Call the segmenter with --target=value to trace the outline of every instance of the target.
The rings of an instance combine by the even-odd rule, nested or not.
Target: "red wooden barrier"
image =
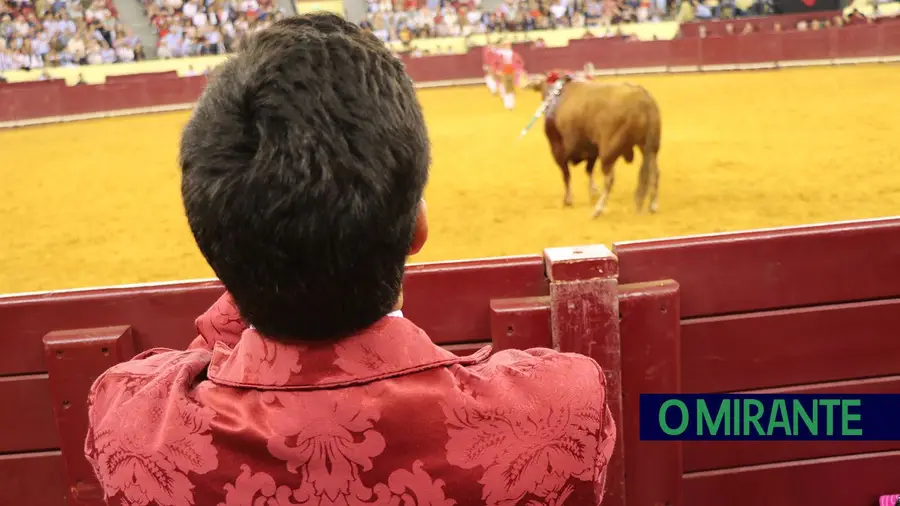
[[[609,472],[608,506],[678,506],[698,504],[847,506],[872,504],[877,495],[900,487],[895,471],[900,462],[900,442],[652,443],[638,440],[638,394],[762,390],[864,393],[897,392],[900,387],[900,344],[895,337],[900,315],[900,218],[888,219],[615,244],[615,256],[602,246],[550,249],[538,255],[409,266],[405,281],[406,315],[425,329],[438,343],[463,355],[491,342],[497,349],[545,346],[587,354],[602,364],[609,378],[609,397],[621,434]],[[218,282],[211,281],[1,297],[0,302],[0,400],[4,405],[0,443],[0,504],[42,506],[101,505],[101,494],[81,454],[85,430],[87,388],[100,371],[143,350],[158,346],[182,348],[194,337],[193,320],[222,293]]]
[[[851,59],[873,57],[891,57],[900,55],[900,22],[885,21],[874,24],[802,32],[762,33],[729,36],[691,37],[667,41],[636,42],[603,38],[572,40],[568,46],[557,48],[539,48],[526,44],[520,48],[529,72],[542,72],[557,68],[580,68],[589,61],[600,71],[654,68],[676,70],[680,67],[703,68],[810,60]],[[66,87],[62,81],[51,81],[0,85],[0,124],[66,116],[189,104],[197,99],[207,82],[204,76],[179,78],[172,71],[164,73],[109,77],[105,84]],[[463,55],[448,55],[403,59],[413,80],[423,84],[482,78],[481,51],[471,51]],[[790,16],[754,19],[759,24],[787,20]],[[681,29],[693,30],[696,24],[686,24]]]
[[[900,364],[893,359],[900,350],[896,335],[900,316],[900,218],[616,244],[614,250],[619,260],[619,283],[636,283],[662,279],[677,279],[680,289],[681,331],[679,381],[684,392],[751,391],[877,393],[900,392]],[[900,487],[900,479],[886,470],[900,464],[900,442],[810,442],[739,442],[692,442],[681,444],[684,504],[787,505],[803,504],[875,505],[878,493]],[[661,354],[653,361],[661,366],[672,363],[672,346],[656,351],[667,342],[665,333],[631,333],[623,322],[622,333],[626,400],[632,391],[627,378],[640,378],[648,369],[628,370],[634,352]],[[631,457],[632,447],[626,446],[626,463]]]
[[[87,410],[84,398],[92,380],[111,364],[128,359],[141,351],[158,346],[184,348],[196,334],[192,321],[223,292],[217,281],[142,286],[137,288],[112,288],[44,294],[0,297],[0,319],[5,325],[0,337],[0,400],[4,405],[0,419],[4,428],[0,436],[0,505],[59,506],[68,498],[68,505],[102,505],[102,495],[82,454]],[[544,259],[538,255],[409,266],[405,280],[406,304],[403,311],[439,343],[459,354],[468,354],[489,343],[498,342],[498,348],[550,347],[550,284],[544,275]]]

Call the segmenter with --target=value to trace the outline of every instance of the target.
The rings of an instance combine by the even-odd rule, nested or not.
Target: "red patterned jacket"
[[[196,322],[200,335],[185,352],[154,348],[105,372],[93,385],[89,398],[90,430],[84,447],[111,505],[209,506],[386,505],[598,505],[603,497],[606,468],[615,440],[615,428],[606,404],[604,374],[590,358],[543,349],[501,352],[489,357],[489,347],[467,357],[459,357],[434,345],[425,333],[403,317],[386,316],[367,330],[334,344],[286,344],[267,339],[243,324],[230,297],[226,294]]]

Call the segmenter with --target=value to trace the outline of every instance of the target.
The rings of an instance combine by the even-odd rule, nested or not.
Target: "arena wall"
[[[636,42],[609,38],[574,39],[566,47],[536,47],[530,44],[518,46],[532,74],[558,68],[576,69],[591,61],[600,75],[776,68],[780,67],[900,61],[900,22],[895,21],[827,30],[772,33],[756,33],[738,36],[689,37],[680,39]],[[190,108],[205,86],[206,76],[181,77],[174,71],[109,77],[103,84],[68,86],[63,79],[12,83],[0,86],[0,128]],[[410,74],[420,87],[448,86],[480,83],[482,78],[481,51],[471,51],[465,54],[404,59]]]
[[[900,218],[882,219],[622,243],[545,250],[536,255],[408,265],[404,281],[404,315],[426,331],[436,343],[459,354],[468,354],[489,343],[495,350],[546,347],[589,355],[604,367],[611,410],[619,428],[617,446],[608,468],[606,506],[800,506],[875,506],[879,495],[897,491],[900,445],[899,441],[685,441],[649,442],[639,438],[640,393],[766,392],[775,393],[893,393],[900,389],[900,340],[896,339],[900,316]],[[216,279],[0,296],[0,400],[5,408],[0,413],[0,505],[57,506],[103,506],[103,492],[83,454],[87,425],[86,394],[95,377],[114,364],[154,347],[184,348],[196,334],[194,321],[224,290]]]

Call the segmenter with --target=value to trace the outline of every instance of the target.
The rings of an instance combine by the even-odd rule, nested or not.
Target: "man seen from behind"
[[[185,214],[200,250],[227,291],[196,323],[199,335],[186,350],[152,349],[105,372],[93,385],[89,399],[89,432],[84,448],[110,505],[206,506],[371,505],[597,505],[603,497],[606,468],[616,438],[608,405],[603,371],[591,358],[544,349],[491,353],[489,348],[463,358],[434,345],[428,335],[401,315],[404,262],[423,247],[429,230],[422,194],[428,177],[429,143],[421,109],[402,63],[374,36],[330,13],[285,19],[258,33],[217,69],[183,133],[180,156]]]

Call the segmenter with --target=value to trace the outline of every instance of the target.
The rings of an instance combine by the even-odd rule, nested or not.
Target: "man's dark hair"
[[[233,297],[244,319],[266,336],[278,339],[334,339],[361,330],[391,311],[398,298],[429,166],[429,143],[422,113],[411,81],[403,67],[382,42],[334,14],[315,14],[284,19],[255,34],[240,51],[218,67],[183,133],[180,154],[183,199],[188,222],[201,252]]]

